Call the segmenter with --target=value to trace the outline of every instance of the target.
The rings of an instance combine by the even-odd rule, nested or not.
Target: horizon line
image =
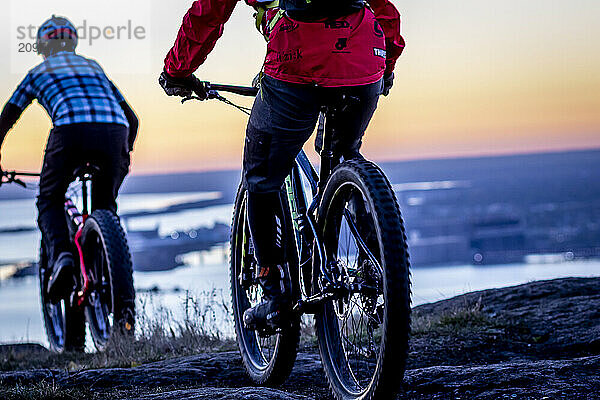
[[[374,162],[382,164],[388,163],[430,162],[448,160],[467,160],[486,159],[512,157],[540,155],[553,155],[569,153],[600,152],[600,147],[575,147],[562,150],[527,150],[512,152],[484,153],[476,155],[455,156],[453,155],[434,157],[415,158],[411,157],[394,159],[388,158],[381,158],[373,159]],[[238,172],[243,168],[240,164],[239,168],[225,168],[186,170],[167,172],[162,173],[156,172],[129,173],[129,177],[138,177],[161,176],[191,174],[219,172]]]

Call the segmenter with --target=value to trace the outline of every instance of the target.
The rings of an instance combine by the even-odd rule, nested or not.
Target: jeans
[[[86,123],[60,126],[52,129],[47,143],[40,180],[39,194],[37,199],[38,223],[48,255],[49,265],[53,265],[60,253],[71,251],[71,243],[64,208],[65,194],[69,185],[73,181],[75,169],[88,162],[99,167],[101,171],[94,175],[92,186],[92,210],[101,209],[117,210],[116,199],[120,187],[129,170],[130,159],[128,149],[128,127],[116,124]]]
[[[243,183],[248,191],[248,211],[249,225],[255,248],[255,252],[259,265],[264,266],[277,265],[285,262],[285,242],[282,238],[284,215],[281,209],[284,199],[280,193],[285,179],[290,173],[293,167],[295,158],[313,132],[322,106],[330,103],[344,94],[358,98],[360,102],[349,106],[337,122],[338,137],[333,138],[334,154],[345,159],[358,157],[363,135],[377,106],[378,99],[382,89],[382,81],[367,85],[347,87],[330,88],[288,83],[266,76],[262,78],[261,90],[255,100],[247,128],[243,160]]]

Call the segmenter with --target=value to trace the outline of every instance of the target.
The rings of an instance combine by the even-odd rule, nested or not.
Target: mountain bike
[[[78,273],[74,280],[73,290],[70,295],[60,299],[50,299],[46,290],[49,278],[48,257],[43,241],[40,247],[40,253],[38,273],[42,314],[50,349],[55,352],[72,351],[84,351],[86,336],[86,320],[95,347],[100,351],[105,348],[115,328],[126,334],[133,334],[135,317],[135,293],[133,283],[133,267],[125,233],[118,217],[112,210],[96,209],[89,213],[92,205],[89,195],[93,189],[94,175],[99,172],[99,168],[91,164],[87,163],[74,171],[73,176],[76,188],[69,191],[64,203],[65,216],[69,230]],[[27,184],[18,177],[40,177],[37,173],[12,172],[2,172],[2,183],[14,183],[27,188]],[[79,194],[82,205],[81,213],[76,207],[76,198]]]
[[[287,255],[294,299],[293,316],[289,326],[272,334],[248,329],[242,324],[244,311],[261,301],[261,290],[257,278],[258,268],[247,220],[246,189],[240,184],[235,202],[231,230],[230,282],[234,321],[238,345],[246,371],[255,384],[280,385],[289,375],[296,359],[302,315],[313,314],[321,359],[331,391],[337,399],[374,399],[393,398],[399,391],[402,384],[410,330],[410,294],[409,257],[404,226],[397,200],[388,179],[377,165],[362,158],[341,161],[334,158],[333,139],[340,133],[334,122],[355,98],[341,95],[338,101],[322,106],[317,134],[320,144],[320,172],[315,170],[304,151],[300,152],[280,194],[285,203],[284,220]],[[249,109],[235,104],[221,96],[218,92],[228,92],[248,96],[256,96],[260,88],[212,84],[204,82],[208,98],[221,100],[249,114]]]

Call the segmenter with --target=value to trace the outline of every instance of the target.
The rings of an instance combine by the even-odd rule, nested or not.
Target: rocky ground
[[[401,399],[600,399],[600,278],[579,279],[572,278],[531,283],[514,287],[472,293],[436,303],[419,306],[414,309],[413,337]],[[18,350],[5,347],[0,353],[3,363],[0,369],[0,398],[36,398],[161,399],[330,399],[318,355],[311,351],[304,351],[299,354],[295,368],[286,384],[279,388],[257,388],[246,378],[237,351],[208,353],[164,360],[128,368],[109,368],[74,371],[48,368],[41,369],[11,370],[6,354]],[[45,351],[35,347],[28,350],[31,354]]]

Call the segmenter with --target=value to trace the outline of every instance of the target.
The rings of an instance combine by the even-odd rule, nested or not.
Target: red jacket
[[[305,23],[282,17],[269,33],[264,72],[274,78],[296,83],[310,83],[328,87],[361,85],[375,82],[393,71],[396,61],[403,51],[405,43],[400,33],[400,15],[390,0],[368,0],[370,8],[333,21]],[[203,63],[223,32],[224,25],[230,17],[238,0],[196,0],[185,16],[176,41],[165,60],[165,69],[170,75],[180,77],[189,76]],[[252,6],[258,0],[245,0]],[[270,11],[267,18],[272,17],[276,12]]]

